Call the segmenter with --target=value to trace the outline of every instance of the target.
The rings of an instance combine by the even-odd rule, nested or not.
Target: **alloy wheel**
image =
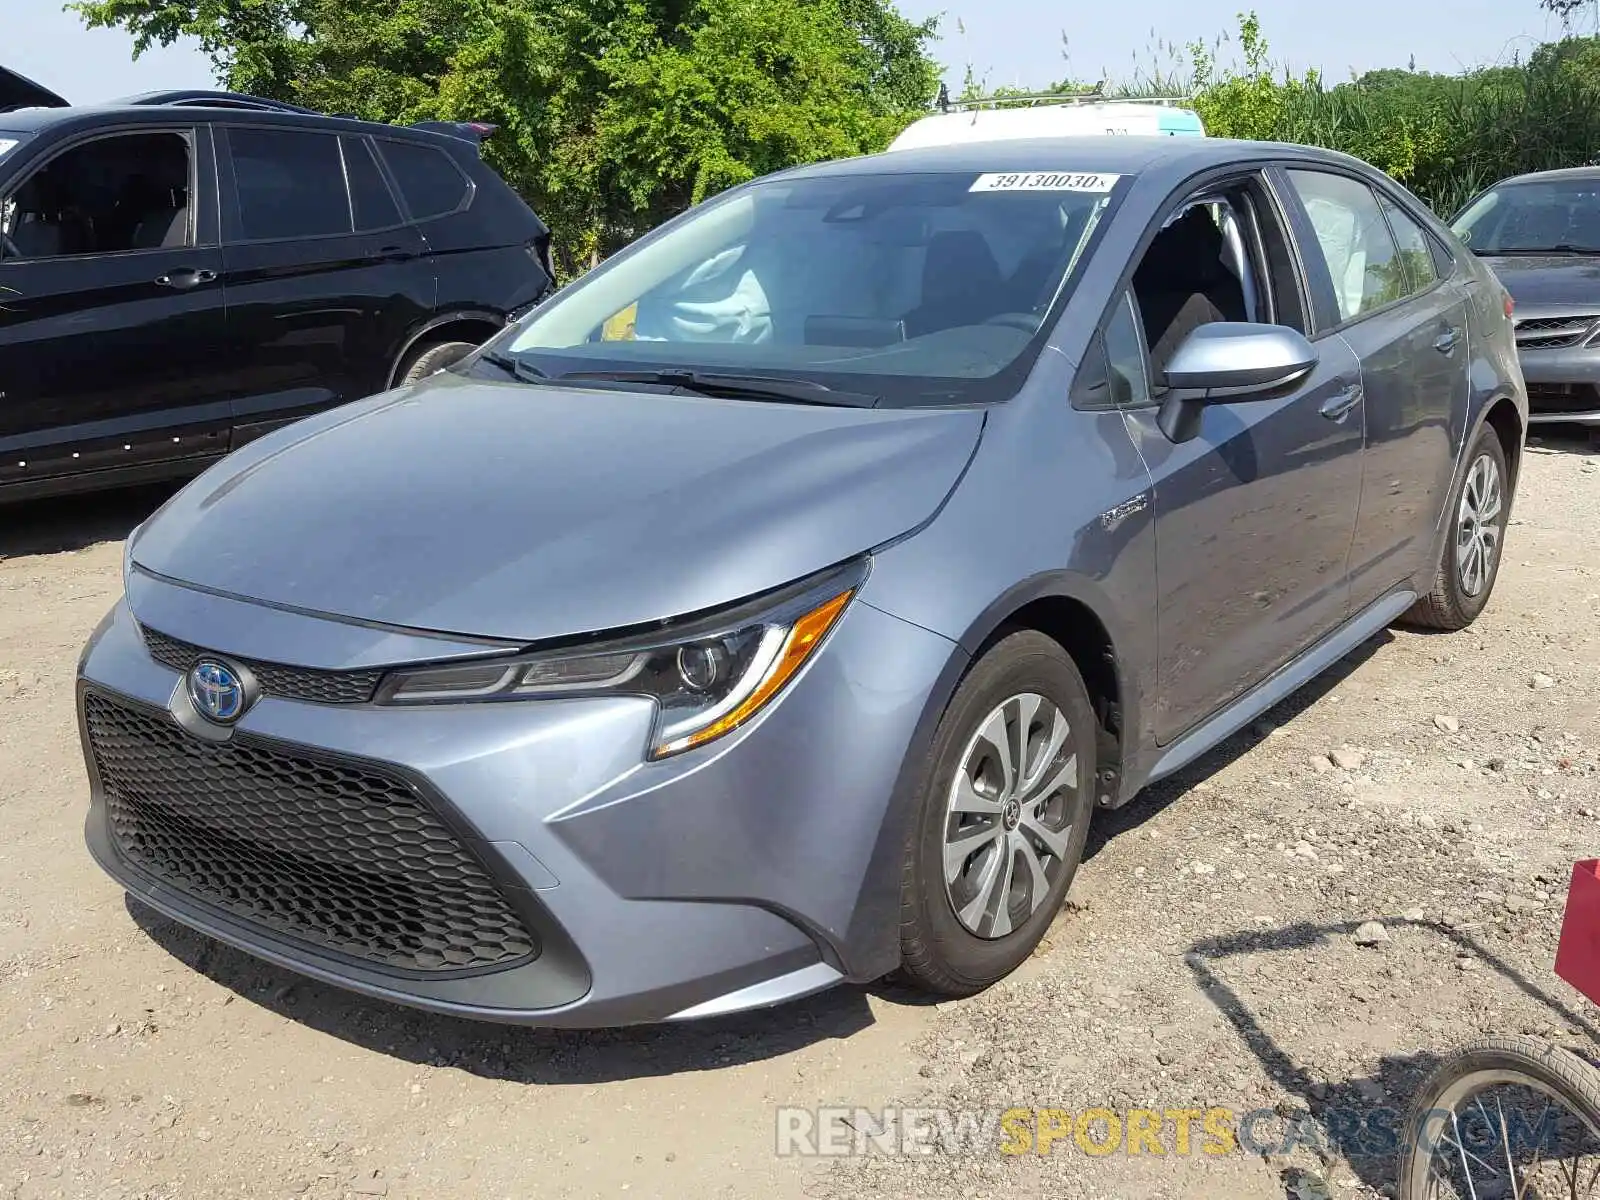
[[[1500,470],[1491,455],[1482,454],[1472,464],[1461,497],[1458,514],[1456,544],[1456,561],[1461,588],[1466,597],[1477,598],[1488,585],[1500,545],[1501,533],[1499,522],[1503,501]]]
[[[967,931],[986,939],[1002,938],[1023,924],[1043,905],[1066,864],[1079,779],[1074,732],[1065,714],[1047,698],[1031,692],[1013,696],[995,707],[978,727],[965,750],[948,795],[943,859],[946,889],[953,910]]]

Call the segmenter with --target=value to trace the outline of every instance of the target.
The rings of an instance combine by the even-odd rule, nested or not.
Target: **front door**
[[[1360,361],[1340,336],[1313,337],[1319,360],[1311,375],[1289,392],[1205,408],[1198,438],[1175,444],[1158,427],[1159,394],[1127,410],[1126,422],[1152,476],[1157,548],[1159,697],[1154,721],[1158,740],[1165,745],[1215,713],[1344,622],[1349,612],[1348,556],[1363,475]],[[1247,275],[1231,285],[1210,266],[1199,277],[1212,280],[1224,305],[1236,308],[1238,291],[1248,296],[1246,314],[1314,335],[1282,211],[1259,175],[1212,184],[1201,198],[1207,211],[1246,232],[1246,253],[1232,252],[1228,272]],[[1170,252],[1153,244],[1136,279],[1171,277]],[[1223,236],[1213,235],[1202,245],[1184,245],[1182,255],[1231,256]],[[1135,329],[1142,344],[1122,353],[1141,353],[1159,330]]]
[[[162,127],[98,136],[69,145],[23,172],[0,202],[5,240],[0,255],[0,484],[33,482],[100,469],[160,468],[175,461],[227,450],[229,363],[223,344],[225,324],[210,148],[204,129]]]

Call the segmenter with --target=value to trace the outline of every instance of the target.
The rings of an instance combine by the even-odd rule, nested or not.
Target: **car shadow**
[[[105,542],[123,540],[182,486],[181,482],[99,492],[63,498],[25,501],[5,505],[0,523],[0,559],[74,551]]]
[[[585,1085],[728,1068],[772,1059],[823,1041],[847,1038],[874,1023],[865,991],[846,985],[770,1010],[683,1023],[594,1030],[549,1030],[482,1022],[428,1013],[346,992],[257,959],[193,931],[129,896],[125,904],[134,922],[164,951],[248,1003],[363,1049],[420,1065],[454,1068],[485,1079],[532,1085]]]
[[[1260,717],[1172,776],[1147,786],[1138,796],[1121,808],[1096,810],[1087,838],[1083,861],[1088,861],[1112,839],[1144,824],[1216,773],[1268,739],[1274,731],[1295,719],[1339,686],[1396,638],[1386,629],[1351,652]]]
[[[1411,1100],[1426,1077],[1443,1059],[1431,1050],[1382,1057],[1375,1073],[1338,1080],[1319,1080],[1274,1039],[1221,968],[1227,961],[1258,954],[1314,952],[1354,933],[1361,921],[1319,925],[1300,923],[1273,929],[1243,931],[1195,942],[1184,959],[1203,995],[1225,1019],[1271,1079],[1295,1099],[1281,1103],[1256,1131],[1254,1150],[1285,1145],[1286,1138],[1309,1148],[1328,1165],[1338,1156],[1370,1189],[1392,1196],[1398,1156]],[[1600,1030],[1585,1015],[1539,986],[1468,933],[1436,921],[1390,916],[1378,918],[1388,931],[1411,929],[1445,940],[1526,995],[1543,1005],[1573,1032],[1600,1039]],[[1283,1176],[1292,1196],[1300,1169],[1286,1168]]]
[[[1600,456],[1600,431],[1592,431],[1588,428],[1580,425],[1553,423],[1533,426],[1526,440],[1528,446],[1545,452],[1574,454],[1580,456]]]

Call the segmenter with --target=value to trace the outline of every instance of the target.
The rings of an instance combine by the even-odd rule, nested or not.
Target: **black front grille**
[[[269,663],[225,656],[247,668],[254,675],[264,694],[320,704],[358,704],[370,702],[384,673],[380,670],[331,671]],[[196,661],[211,652],[141,625],[141,633],[152,658],[178,672],[187,671]]]
[[[1574,315],[1545,318],[1528,318],[1517,321],[1515,327],[1515,336],[1518,347],[1524,349],[1545,349],[1571,347],[1581,344],[1595,329],[1597,318],[1592,315]]]
[[[135,709],[92,692],[84,696],[85,722],[114,842],[129,862],[158,881],[283,935],[387,967],[434,973],[510,966],[536,956],[539,945],[477,859],[409,782],[369,766],[302,756],[239,733],[226,743],[208,743],[187,735],[167,716]]]
[[[1530,410],[1541,414],[1579,414],[1600,411],[1600,392],[1595,386],[1586,384],[1558,384],[1529,382],[1527,388]]]

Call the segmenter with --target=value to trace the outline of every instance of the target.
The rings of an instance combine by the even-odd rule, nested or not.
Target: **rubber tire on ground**
[[[1399,1158],[1399,1200],[1426,1200],[1426,1173],[1419,1184],[1413,1176],[1429,1167],[1426,1158],[1419,1153],[1423,1124],[1448,1089],[1459,1080],[1482,1071],[1509,1071],[1535,1082],[1540,1091],[1552,1092],[1576,1115],[1582,1118],[1596,1135],[1600,1137],[1600,1071],[1576,1055],[1553,1044],[1531,1036],[1494,1036],[1475,1041],[1437,1066],[1418,1089],[1408,1113]]]
[[[1402,619],[1405,624],[1440,631],[1459,631],[1471,625],[1481,613],[1492,595],[1505,549],[1505,536],[1513,499],[1512,484],[1503,448],[1494,429],[1486,423],[1478,433],[1464,460],[1466,466],[1450,497],[1446,518],[1447,530],[1431,591],[1417,601]],[[1482,454],[1490,454],[1500,473],[1502,506],[1499,518],[1499,543],[1486,585],[1477,597],[1467,596],[1461,589],[1460,574],[1456,560],[1456,529],[1461,500],[1472,466]]]
[[[414,383],[458,361],[478,347],[473,343],[450,341],[427,346],[413,357],[406,365],[400,374],[398,382],[402,384]]]
[[[1090,698],[1074,662],[1056,641],[1030,629],[1005,636],[972,666],[947,707],[933,739],[923,773],[924,785],[908,842],[902,874],[901,978],[922,990],[945,996],[967,996],[982,991],[1020,966],[1035,949],[1061,907],[1080,861],[1096,792],[1096,724]],[[947,796],[967,745],[979,725],[996,706],[1012,696],[1032,691],[1055,703],[1069,721],[1078,758],[1078,805],[1065,866],[1043,904],[1020,926],[1000,939],[984,939],[967,931],[952,908],[942,875]]]

